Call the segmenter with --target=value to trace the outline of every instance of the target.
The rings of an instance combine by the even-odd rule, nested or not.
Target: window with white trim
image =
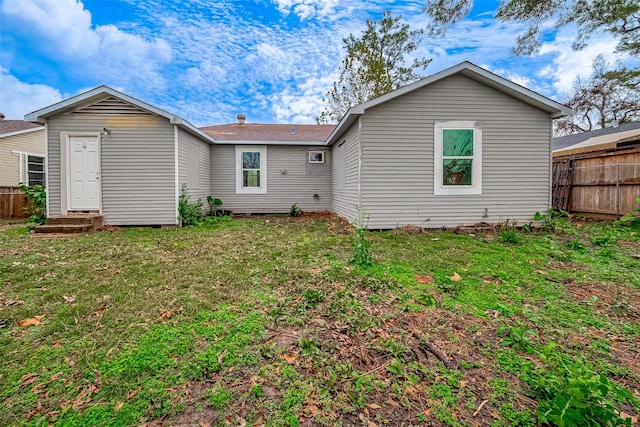
[[[28,184],[29,186],[38,185],[45,187],[45,163],[44,165],[45,158],[40,156],[27,155],[27,170]]]
[[[323,151],[309,151],[308,154],[308,163],[313,164],[320,164],[325,163],[325,152]]]
[[[238,145],[236,148],[236,194],[267,194],[267,159],[266,146],[246,146]]]
[[[435,122],[434,127],[434,195],[463,195],[482,194],[482,130],[479,122],[469,121],[450,121],[448,122]]]

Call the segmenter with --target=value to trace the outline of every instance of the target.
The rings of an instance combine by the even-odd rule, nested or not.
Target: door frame
[[[71,179],[70,168],[71,156],[70,152],[71,148],[70,139],[73,137],[95,137],[97,142],[97,160],[98,164],[97,167],[99,176],[98,177],[98,213],[102,213],[102,171],[101,146],[102,144],[100,132],[67,132],[65,135],[65,146],[64,178],[65,176],[66,202],[65,204],[67,213],[71,212]]]

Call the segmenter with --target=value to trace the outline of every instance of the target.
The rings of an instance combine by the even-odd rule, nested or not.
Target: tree
[[[620,60],[613,68],[600,54],[593,63],[591,76],[587,79],[576,78],[572,90],[565,103],[575,111],[574,115],[557,120],[555,125],[556,133],[561,134],[567,134],[592,130],[626,123],[640,119],[640,70],[633,70],[626,68]]]
[[[609,32],[618,39],[618,49],[640,57],[640,2],[636,0],[503,0],[497,10],[495,18],[503,22],[515,22],[527,24],[527,29],[518,37],[514,53],[519,54],[532,54],[541,46],[542,25],[551,19],[555,19],[555,29],[574,22],[578,29],[578,35],[573,45],[574,50],[582,48],[591,34],[603,30]],[[424,10],[432,19],[429,29],[433,35],[441,35],[453,24],[460,20],[470,12],[474,0],[428,0]]]
[[[427,59],[416,59],[407,66],[405,57],[413,52],[418,48],[423,30],[410,30],[410,26],[400,22],[402,16],[392,16],[391,11],[385,11],[380,21],[366,20],[367,28],[358,39],[352,34],[343,40],[346,53],[341,65],[339,79],[327,93],[323,101],[328,104],[320,116],[321,122],[339,121],[350,107],[390,92],[420,78],[416,70],[425,69],[431,60]]]

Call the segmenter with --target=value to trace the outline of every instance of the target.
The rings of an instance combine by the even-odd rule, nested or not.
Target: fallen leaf
[[[158,318],[158,321],[161,321],[169,319],[173,316],[173,311],[171,310],[162,310],[161,308],[160,313],[160,314]]]
[[[433,277],[429,275],[421,275],[417,274],[415,275],[415,279],[418,283],[425,284],[429,284],[433,282]]]
[[[306,417],[311,418],[315,417],[318,412],[319,412],[319,408],[315,405],[309,405],[305,407],[304,412]]]
[[[624,412],[625,411],[621,411],[620,413],[620,417],[623,419],[630,419],[631,421],[631,425],[633,425],[637,424],[640,419],[640,415],[633,416]]]
[[[461,380],[459,383],[460,388],[464,388],[469,382],[470,381],[467,381]]]
[[[115,404],[114,409],[115,413],[116,412],[120,410],[124,406],[124,402],[120,401],[119,401]]]
[[[499,419],[500,417],[498,413],[494,411],[489,414],[495,419]]]
[[[528,260],[528,263],[532,265],[535,264],[536,264],[540,261],[536,260]]]
[[[76,298],[76,296],[71,296],[63,295],[63,298],[66,303],[71,303],[75,302]]]
[[[287,363],[292,364],[296,363],[296,358],[295,354],[292,353],[292,354],[281,353],[280,356],[281,357],[287,361]]]
[[[102,303],[92,314],[92,315],[97,316],[101,314],[108,306],[109,305]]]
[[[35,316],[31,318],[24,319],[19,322],[19,326],[22,327],[33,326],[37,326],[42,324],[41,320],[44,316],[40,315],[42,316]]]
[[[24,305],[25,303],[25,301],[21,300],[17,300],[9,299],[4,302],[4,305],[8,306],[19,305]]]
[[[431,414],[432,410],[433,409],[429,408],[427,409],[422,413],[426,416],[429,417]]]
[[[540,270],[534,270],[533,273],[544,275],[547,275],[548,273],[546,271]]]
[[[33,382],[37,381],[38,377],[39,377],[38,374],[32,373],[27,373],[21,377],[22,386],[26,386],[33,383]]]
[[[368,423],[368,427],[377,427],[377,424],[373,423],[375,422],[369,421]]]
[[[379,405],[374,403],[370,404],[367,404],[366,406],[371,409],[381,409],[383,408]]]
[[[129,392],[126,397],[126,400],[129,401],[135,397],[141,390],[141,388],[134,390]]]
[[[500,315],[501,314],[499,311],[491,309],[488,309],[483,313],[497,319]]]
[[[455,282],[462,280],[462,277],[456,272],[454,272],[453,276],[447,277],[451,280]]]

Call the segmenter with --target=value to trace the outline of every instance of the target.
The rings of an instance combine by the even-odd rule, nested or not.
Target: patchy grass
[[[604,223],[576,225],[562,220],[562,234],[525,233],[512,229],[491,235],[458,235],[447,232],[414,233],[410,230],[366,233],[374,264],[351,265],[353,230],[334,217],[307,218],[266,217],[238,220],[210,227],[159,230],[133,228],[65,238],[37,238],[21,227],[0,229],[0,425],[211,425],[364,425],[533,426],[540,422],[574,425],[616,423],[618,417],[635,416],[640,410],[640,238],[632,229]]]

